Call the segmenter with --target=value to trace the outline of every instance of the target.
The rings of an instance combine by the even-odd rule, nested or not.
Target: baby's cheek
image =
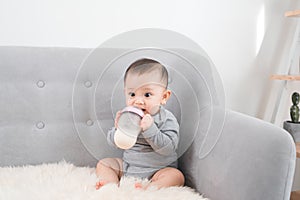
[[[127,102],[127,106],[128,106],[132,105],[133,101],[131,99],[127,99],[126,104]]]
[[[154,105],[148,109],[150,114],[152,115],[156,114],[159,110],[160,108],[160,104],[156,105]]]

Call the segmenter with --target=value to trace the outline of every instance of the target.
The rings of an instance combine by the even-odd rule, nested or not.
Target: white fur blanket
[[[166,199],[179,200],[208,200],[197,193],[192,189],[188,187],[175,187],[165,188],[158,190],[152,187],[145,190],[139,189],[135,189],[134,184],[136,180],[132,178],[122,178],[119,188],[116,184],[108,184],[97,190],[94,187],[97,179],[94,168],[82,167],[77,167],[71,164],[64,162],[52,164],[46,164],[35,166],[13,167],[8,167],[0,168],[0,200],[18,200],[22,199],[29,200],[100,200],[109,199],[119,200],[124,199],[129,200],[133,199],[154,200]],[[142,182],[146,183],[147,179]]]

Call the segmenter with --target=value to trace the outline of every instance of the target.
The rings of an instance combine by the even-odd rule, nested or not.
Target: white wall
[[[109,38],[122,32],[140,28],[151,27],[169,29],[183,34],[197,42],[208,54],[216,66],[222,78],[225,89],[227,107],[254,116],[269,120],[268,114],[273,108],[267,108],[270,94],[269,89],[273,86],[269,81],[269,75],[277,70],[277,64],[282,60],[281,56],[286,40],[286,35],[293,31],[294,23],[284,18],[284,12],[294,6],[291,0],[280,1],[272,0],[230,0],[226,1],[218,0],[207,1],[201,0],[154,0],[150,1],[136,0],[112,0],[108,1],[100,0],[50,0],[46,1],[36,0],[0,0],[0,45],[37,46],[82,47],[96,47]]]

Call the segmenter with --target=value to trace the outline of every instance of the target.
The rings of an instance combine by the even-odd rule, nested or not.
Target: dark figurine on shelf
[[[290,108],[290,114],[291,120],[285,121],[284,120],[283,128],[289,132],[293,138],[295,142],[300,142],[300,130],[299,113],[299,109],[298,105],[300,100],[300,96],[298,92],[294,92],[291,97],[292,102],[292,106]]]
[[[292,102],[293,104],[290,109],[290,113],[291,119],[293,123],[299,123],[299,108],[298,106],[300,97],[298,92],[294,92],[292,95]]]

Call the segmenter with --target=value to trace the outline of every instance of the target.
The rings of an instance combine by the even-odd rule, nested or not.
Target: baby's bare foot
[[[105,181],[101,180],[103,181],[98,181],[95,186],[96,190],[100,189],[100,188],[106,184],[107,184],[107,181]]]
[[[143,189],[143,185],[141,183],[137,182],[136,184],[135,182],[135,188],[138,189]]]
[[[140,182],[136,182],[134,186],[135,186],[136,189],[146,190],[147,189],[149,185],[147,185],[149,184],[145,185]]]

